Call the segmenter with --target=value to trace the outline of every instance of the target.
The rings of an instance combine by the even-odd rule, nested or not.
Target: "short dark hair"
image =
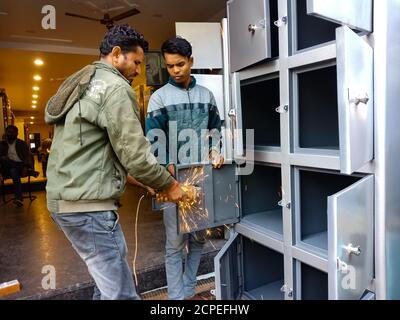
[[[6,132],[10,130],[15,130],[18,134],[18,130],[19,131],[17,127],[13,125],[8,125],[6,128],[5,132],[6,130]]]
[[[164,57],[165,53],[172,54],[178,54],[185,57],[190,58],[192,55],[192,47],[190,43],[185,39],[180,37],[176,37],[168,40],[164,42],[161,48],[161,51]]]
[[[143,35],[125,23],[124,25],[117,25],[108,30],[105,36],[100,45],[100,53],[102,57],[109,55],[112,51],[114,47],[119,46],[124,54],[130,51],[136,51],[137,47],[141,47],[144,51],[148,51],[148,42],[145,40]]]

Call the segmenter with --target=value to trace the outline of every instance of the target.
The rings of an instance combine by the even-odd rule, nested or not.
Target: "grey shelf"
[[[255,289],[248,292],[247,294],[251,299],[256,300],[284,300],[284,293],[281,292],[281,288],[282,288],[284,284],[284,280],[283,279],[272,283]]]
[[[280,290],[283,285],[284,273],[284,259],[283,255],[279,253],[250,240],[250,239],[243,237],[242,241],[243,247],[243,284],[243,295],[258,299],[262,297],[266,300],[271,299],[283,299],[283,296]]]
[[[255,228],[260,229],[266,232],[266,233],[280,235],[278,236],[283,237],[283,228],[282,211],[281,209],[275,210],[258,213],[252,214],[247,216],[243,218],[241,222]]]
[[[327,210],[328,198],[355,183],[361,178],[359,177],[347,176],[331,173],[299,169],[296,175],[296,197],[299,202],[296,206],[297,211],[296,216],[297,230],[299,230],[298,241],[305,243],[319,249],[327,251],[328,247],[327,243],[328,241],[327,226],[328,222]]]

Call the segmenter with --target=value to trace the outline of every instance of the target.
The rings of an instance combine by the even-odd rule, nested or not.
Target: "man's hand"
[[[210,153],[209,157],[211,161],[211,165],[212,164],[214,169],[219,169],[223,166],[224,162],[224,158],[218,151],[214,150],[213,149]]]
[[[175,179],[173,183],[170,187],[160,194],[157,194],[157,199],[155,199],[159,202],[174,202],[176,203],[183,199],[186,195],[186,194],[182,189],[179,183],[178,183]]]

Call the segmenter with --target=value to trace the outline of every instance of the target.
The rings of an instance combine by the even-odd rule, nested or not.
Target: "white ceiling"
[[[192,22],[219,21],[225,16],[226,0],[0,0],[0,88],[5,88],[12,103],[12,107],[17,113],[33,111],[31,107],[33,80],[33,75],[40,72],[43,79],[41,80],[37,113],[42,113],[46,101],[54,94],[58,87],[56,79],[62,79],[89,62],[97,59],[98,46],[106,31],[106,27],[98,22],[65,16],[65,11],[100,19],[104,14],[107,7],[110,15],[115,16],[134,7],[138,8],[142,13],[117,22],[128,23],[144,34],[150,45],[150,50],[159,50],[163,41],[175,34],[175,22]],[[45,30],[40,26],[43,16],[41,12],[43,5],[52,4],[56,9],[56,30]],[[46,65],[39,69],[33,65],[33,59],[39,55],[46,60]]]

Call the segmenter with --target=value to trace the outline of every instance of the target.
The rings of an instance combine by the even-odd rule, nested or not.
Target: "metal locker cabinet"
[[[336,23],[347,25],[355,29],[371,32],[373,28],[372,24],[373,14],[373,0],[333,0],[335,1],[327,0],[307,0],[307,13]]]
[[[329,298],[332,300],[354,300],[361,299],[366,290],[370,287],[374,274],[373,270],[374,260],[373,248],[374,246],[373,228],[374,220],[374,176],[368,176],[346,189],[328,198],[328,238]]]
[[[374,133],[373,129],[374,123],[374,88],[373,83],[374,69],[374,64],[373,49],[361,38],[348,27],[342,27],[337,29],[337,69],[338,91],[339,125],[339,129],[341,168],[341,172],[347,174],[351,174],[364,166],[365,164],[373,159]]]
[[[235,174],[236,169],[236,165],[225,165],[220,169],[213,169],[211,165],[199,165],[198,168],[204,168],[204,181],[201,181],[199,187],[208,191],[203,194],[201,208],[194,211],[198,214],[190,214],[184,215],[181,210],[178,210],[178,233],[188,233],[239,222],[239,210],[238,199],[239,177]],[[196,165],[178,166],[177,171],[177,177],[180,182],[184,182],[186,178],[187,174],[191,174]]]
[[[227,2],[229,33],[229,48],[231,67],[231,72],[235,72],[241,69],[271,57],[271,31],[272,23],[270,20],[270,7],[269,0],[231,0]]]

